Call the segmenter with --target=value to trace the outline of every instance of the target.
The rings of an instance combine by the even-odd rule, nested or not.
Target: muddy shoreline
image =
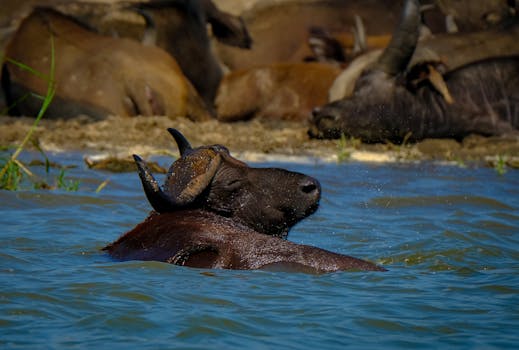
[[[101,121],[95,121],[82,117],[65,120],[50,120],[42,119],[32,138],[47,152],[80,152],[86,155],[97,155],[126,159],[135,153],[145,156],[161,154],[177,155],[177,149],[165,129],[172,127],[179,129],[189,139],[193,146],[208,144],[222,144],[228,147],[232,153],[245,160],[258,160],[275,159],[300,161],[306,158],[324,162],[352,161],[381,162],[435,161],[463,165],[488,166],[505,165],[510,168],[519,168],[519,136],[488,138],[474,135],[467,137],[463,141],[428,139],[416,144],[403,145],[381,144],[363,144],[356,140],[318,140],[309,138],[307,134],[308,127],[300,123],[251,121],[231,123],[223,123],[216,120],[196,123],[184,118],[147,117],[124,118],[113,116]],[[0,117],[0,144],[2,148],[16,146],[20,144],[34,122],[33,118]],[[34,143],[26,148],[35,149]]]

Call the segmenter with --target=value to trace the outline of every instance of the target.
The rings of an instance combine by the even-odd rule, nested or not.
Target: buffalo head
[[[302,174],[275,168],[253,168],[232,157],[226,147],[219,145],[205,146],[193,148],[180,132],[170,127],[169,131],[178,145],[181,157],[170,166],[163,188],[159,186],[143,160],[138,155],[134,156],[146,196],[155,211],[162,214],[187,209],[202,209],[229,218],[258,232],[275,236],[286,237],[290,228],[299,221],[311,214],[317,209],[321,192],[319,182],[313,178]]]

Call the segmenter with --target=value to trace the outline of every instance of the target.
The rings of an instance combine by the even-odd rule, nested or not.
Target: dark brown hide
[[[478,31],[482,29],[490,28],[510,21],[516,15],[515,10],[515,4],[511,6],[516,0],[495,0],[475,1],[467,0],[463,1],[457,0],[437,0],[436,3],[444,14],[452,17],[458,30],[462,32]]]
[[[241,18],[219,10],[211,0],[173,0],[129,1],[119,0],[107,2],[91,1],[64,1],[54,0],[52,6],[58,10],[87,24],[101,34],[108,36],[123,38],[130,38],[148,45],[155,45],[166,51],[174,57],[185,75],[189,79],[208,106],[212,106],[216,89],[222,75],[222,69],[219,61],[212,49],[211,38],[215,38],[222,44],[242,48],[247,48],[251,46],[251,39]],[[210,29],[208,34],[208,25]]]
[[[415,67],[427,63],[432,63],[436,65],[441,65],[440,69],[443,74],[448,73],[478,62],[510,57],[515,57],[519,56],[519,45],[516,44],[519,37],[519,23],[502,28],[495,28],[483,31],[479,31],[467,33],[441,34],[432,36],[418,42],[410,62],[406,70],[411,70]]]
[[[272,268],[311,272],[329,272],[341,270],[365,270],[384,271],[385,269],[369,262],[310,246],[297,244],[278,238],[259,233],[230,219],[202,210],[185,210],[164,214],[152,214],[144,221],[113,243],[104,248],[116,260],[152,260],[199,268],[250,269]]]
[[[102,118],[110,114],[126,116],[141,115],[153,115],[186,116],[194,120],[204,120],[210,118],[204,103],[190,83],[184,76],[174,59],[161,49],[154,47],[146,47],[130,39],[119,39],[102,36],[86,29],[74,20],[51,9],[37,8],[29,17],[25,19],[12,39],[6,51],[6,56],[24,64],[48,76],[51,64],[51,37],[54,43],[56,95],[46,114],[47,117],[72,117],[82,113],[97,118]],[[47,90],[48,81],[10,63],[7,63],[4,70],[3,83],[10,104],[29,93],[44,95]],[[42,101],[34,97],[30,97],[16,104],[17,114],[28,115],[37,115]]]
[[[472,133],[484,135],[501,135],[515,132],[519,127],[519,46],[515,44],[519,41],[519,25],[476,33],[441,35],[416,44],[419,23],[418,0],[408,0],[400,26],[396,31],[391,43],[374,66],[364,72],[357,81],[352,96],[329,104],[315,110],[310,135],[327,138],[338,138],[343,134],[361,139],[366,142],[383,142],[388,140],[397,143],[407,140],[420,140],[424,138],[451,138],[460,139]]]

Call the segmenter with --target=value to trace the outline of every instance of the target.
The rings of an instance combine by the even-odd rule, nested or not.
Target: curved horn
[[[173,128],[167,128],[168,132],[172,135],[176,142],[179,149],[180,155],[183,156],[186,151],[192,150],[192,148],[190,144],[184,136],[177,130]]]
[[[135,161],[138,168],[138,172],[143,186],[144,191],[149,202],[155,211],[159,213],[169,212],[172,211],[178,207],[178,205],[172,201],[170,197],[165,193],[161,189],[154,177],[151,173],[145,161],[139,156],[134,154],[133,157]]]
[[[406,0],[401,16],[399,24],[395,31],[389,44],[376,64],[376,68],[392,76],[393,76],[405,70],[415,50],[419,36],[419,29],[421,21],[420,12],[420,5],[418,0]]]

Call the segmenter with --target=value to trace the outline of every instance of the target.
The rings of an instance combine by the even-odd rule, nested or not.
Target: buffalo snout
[[[315,179],[311,177],[307,176],[302,179],[299,183],[299,194],[304,202],[308,203],[307,208],[303,216],[309,216],[317,210],[321,195],[321,187],[319,182]]]
[[[320,185],[318,181],[310,177],[304,179],[300,182],[300,186],[299,188],[302,193],[307,195],[310,197],[314,198],[318,198],[320,195]]]
[[[338,109],[334,107],[334,103],[324,106],[314,108],[312,112],[311,126],[308,132],[311,137],[320,138],[339,138],[340,136],[339,126],[340,114]]]

